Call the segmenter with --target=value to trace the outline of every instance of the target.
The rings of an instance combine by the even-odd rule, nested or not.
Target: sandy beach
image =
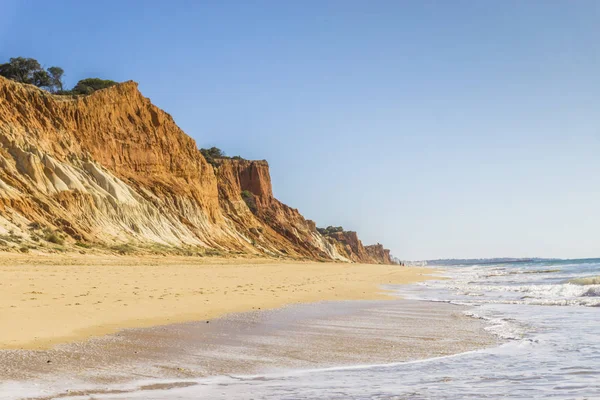
[[[172,398],[189,399],[205,398],[248,399],[247,385],[276,383],[282,377],[330,368],[367,368],[365,373],[369,373],[369,366],[440,357],[488,347],[498,343],[498,339],[486,331],[484,322],[464,315],[465,307],[438,302],[434,303],[403,299],[396,301],[379,300],[333,301],[292,305],[275,309],[228,314],[209,323],[202,321],[123,330],[117,333],[55,346],[49,350],[0,350],[0,399],[46,400],[60,398],[77,400],[158,399]],[[323,398],[296,394],[288,398]],[[276,391],[267,398],[286,398]],[[251,389],[257,399],[266,398],[256,393],[260,388]]]
[[[3,328],[0,332],[0,349],[47,349],[57,344],[113,333],[124,328],[138,328],[192,321],[209,320],[229,313],[270,309],[286,305],[331,300],[381,299],[387,297],[380,284],[405,284],[431,278],[432,270],[424,268],[408,268],[395,266],[330,263],[286,262],[258,259],[220,259],[148,256],[136,257],[97,255],[33,255],[3,254],[0,258],[0,323]]]

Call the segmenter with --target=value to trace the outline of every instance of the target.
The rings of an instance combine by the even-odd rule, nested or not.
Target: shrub
[[[204,251],[203,256],[213,257],[222,256],[223,256],[223,254],[220,250],[208,248]]]
[[[110,247],[110,249],[117,252],[122,255],[130,254],[131,253],[135,251],[135,250],[131,245],[127,244],[122,244],[118,245],[115,245]]]
[[[92,247],[88,244],[84,243],[80,241],[76,241],[78,242],[75,242],[75,246],[76,246],[84,248],[90,248]]]
[[[344,231],[343,227],[339,226],[337,227],[329,226],[326,228],[317,228],[317,231],[321,234],[325,236],[327,236],[338,232],[342,232]]]
[[[49,233],[45,235],[44,240],[48,241],[48,242],[60,245],[63,245],[64,243],[64,239],[54,233]]]
[[[245,190],[241,192],[241,196],[244,201],[249,209],[251,210],[251,212],[255,214],[258,211],[254,194],[247,190]]]
[[[205,148],[201,148],[200,151],[208,163],[216,167],[217,166],[216,159],[226,159],[241,160],[245,159],[238,155],[237,156],[229,157],[220,149],[216,147],[212,147],[208,149]]]
[[[97,78],[88,78],[79,81],[69,94],[78,94],[87,95],[92,93],[98,90],[107,88],[113,86],[117,84],[117,82],[110,80],[105,80]]]

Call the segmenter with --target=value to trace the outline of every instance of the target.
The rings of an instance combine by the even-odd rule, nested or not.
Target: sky
[[[68,87],[87,77],[139,82],[141,92],[173,116],[178,125],[202,147],[219,146],[229,155],[269,160],[275,196],[321,226],[334,225],[357,231],[365,244],[382,243],[403,260],[475,257],[600,257],[600,2],[595,0],[395,1],[372,0],[226,1],[40,1],[0,0],[0,63],[17,56],[37,58],[44,66],[62,66]]]

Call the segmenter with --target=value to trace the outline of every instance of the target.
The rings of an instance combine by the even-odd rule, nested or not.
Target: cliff
[[[392,264],[390,256],[390,251],[386,249],[380,244],[364,246],[362,242],[358,237],[357,233],[352,231],[341,231],[328,234],[327,236],[336,246],[341,254],[352,261],[362,263]]]
[[[219,159],[212,165],[205,160],[193,140],[177,127],[171,116],[155,106],[138,91],[136,82],[126,82],[84,97],[54,96],[33,86],[16,83],[0,77],[0,245],[7,249],[60,251],[77,243],[81,249],[93,245],[108,247],[124,245],[148,249],[192,249],[201,253],[227,253],[326,260],[380,262],[374,259],[375,251],[370,252],[356,238],[346,239],[347,244],[322,236],[316,229],[314,222],[305,219],[298,211],[280,202],[273,197],[268,164],[264,161]]]
[[[380,244],[365,246],[366,253],[369,255],[370,259],[377,263],[386,264],[390,264],[394,263],[391,258],[390,250],[385,248]]]
[[[331,259],[343,261],[349,261],[346,257],[342,256],[333,245],[317,232],[315,223],[304,218],[297,209],[293,209],[275,199],[273,195],[268,163],[264,161],[255,161],[228,159],[217,159],[215,173],[217,178],[221,208],[225,213],[236,225],[238,230],[244,230],[248,227],[255,246],[270,254],[281,254],[306,257],[312,259]]]

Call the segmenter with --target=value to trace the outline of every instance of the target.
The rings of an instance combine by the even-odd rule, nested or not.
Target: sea
[[[561,260],[442,266],[438,273],[450,279],[427,281],[419,284],[395,289],[403,297],[431,302],[447,302],[470,306],[467,312],[470,317],[484,320],[490,332],[505,339],[500,346],[449,356],[409,362],[296,371],[252,376],[225,376],[203,379],[192,387],[172,388],[164,392],[158,391],[146,392],[143,397],[149,399],[188,399],[195,398],[218,399],[478,399],[600,399],[600,259]]]

